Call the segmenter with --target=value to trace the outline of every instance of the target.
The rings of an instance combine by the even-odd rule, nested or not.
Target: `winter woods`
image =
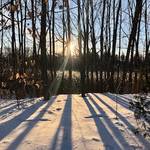
[[[137,93],[144,89],[148,90],[150,86],[150,37],[149,33],[150,29],[150,0],[134,0],[132,1],[126,0],[47,0],[0,0],[0,37],[1,88],[3,82],[6,82],[12,75],[14,79],[17,72],[18,73],[20,69],[35,81],[42,81],[43,96],[48,99],[49,94],[64,93],[82,93],[83,96],[85,92],[104,92],[106,91],[127,93]],[[5,76],[7,80],[3,80]]]

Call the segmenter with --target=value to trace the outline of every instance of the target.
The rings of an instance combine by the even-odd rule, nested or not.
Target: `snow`
[[[133,131],[136,127],[136,123],[134,118],[133,113],[128,107],[128,103],[133,96],[132,94],[119,95],[108,93],[104,94],[96,93],[88,93],[83,99],[79,94],[67,95],[62,95],[54,96],[48,101],[43,101],[43,98],[25,99],[20,101],[20,107],[18,110],[16,100],[0,100],[0,150],[61,150],[69,150],[73,149],[78,150],[104,150],[102,149],[111,150],[146,150],[150,149],[150,141],[146,140],[140,135],[135,135]]]

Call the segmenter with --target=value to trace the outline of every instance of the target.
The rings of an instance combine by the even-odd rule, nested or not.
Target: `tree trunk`
[[[36,49],[36,32],[35,19],[35,8],[34,10],[35,6],[35,3],[34,2],[36,1],[32,0],[31,0],[31,5],[32,13],[31,17],[32,23],[32,30],[33,34],[32,32],[33,44],[33,59],[35,62],[36,58],[36,54],[37,56]]]
[[[114,80],[115,66],[115,59],[116,49],[117,37],[117,33],[118,29],[117,31],[118,28],[119,14],[121,7],[121,0],[119,0],[119,2],[117,10],[116,19],[114,25],[113,36],[112,51],[112,58],[111,62],[112,66],[111,71],[111,79],[110,77],[111,81],[110,79],[111,83],[111,91],[115,92],[114,91],[115,87],[114,84]]]
[[[68,35],[67,40],[67,45],[69,57],[69,77],[70,85],[71,85],[70,89],[72,89],[72,61],[71,50],[69,45],[71,44],[71,33],[70,18],[70,12],[69,8],[70,10],[69,0],[67,0],[67,37]]]
[[[46,47],[46,15],[47,9],[45,8],[47,8],[45,0],[42,0],[42,4],[41,19],[41,32],[40,39],[41,55],[41,75],[43,83],[43,90],[44,100],[48,100],[49,98],[49,86],[47,70],[47,62]]]
[[[125,84],[127,69],[127,64],[129,61],[129,57],[133,43],[134,43],[137,31],[137,27],[139,20],[140,15],[142,12],[142,4],[143,0],[136,0],[136,5],[133,21],[131,31],[128,44],[126,56],[123,69],[122,85],[120,86],[122,87],[121,91],[122,93],[125,85]]]
[[[150,80],[149,82],[148,72],[149,74],[148,70],[149,66],[148,68],[149,64],[148,62],[149,62],[148,58],[149,59],[148,57],[149,51],[150,39],[148,42],[148,20],[147,13],[147,9],[148,5],[147,7],[147,1],[145,1],[145,46],[146,44],[145,48],[146,46],[145,60],[145,67],[144,65],[145,69],[145,74],[147,86],[150,86]]]
[[[104,38],[103,34],[104,26],[105,12],[106,2],[107,1],[103,0],[103,4],[102,19],[101,27],[100,42],[100,49],[101,51],[100,60],[101,58],[100,63],[100,90],[102,93],[103,89],[103,59],[104,45],[103,46],[104,42]]]
[[[56,70],[55,66],[56,68],[55,61],[55,11],[54,13],[55,9],[56,2],[57,1],[53,0],[52,5],[52,45],[53,53],[52,51],[53,55],[53,62],[52,60],[53,64],[52,62],[53,65],[54,77],[56,77]]]
[[[79,55],[80,61],[78,62],[80,62],[79,66],[80,72],[80,76],[81,90],[82,97],[86,96],[85,95],[84,80],[84,70],[83,61],[82,48],[82,44],[81,39],[82,41],[81,36],[81,11],[80,0],[77,1],[78,7],[78,41]]]
[[[15,78],[16,70],[16,59],[17,61],[15,46],[15,27],[14,18],[15,20],[14,15],[15,11],[13,9],[14,4],[14,0],[11,0],[11,18],[12,32],[12,39],[11,43],[12,51],[12,58],[13,70],[13,74]]]

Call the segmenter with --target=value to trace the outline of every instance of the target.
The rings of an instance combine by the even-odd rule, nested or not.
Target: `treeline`
[[[67,93],[68,91],[63,90],[67,85],[70,92],[75,92],[77,87],[84,97],[85,92],[104,92],[108,91],[120,93],[133,92],[139,92],[150,87],[150,45],[149,30],[150,26],[149,22],[150,2],[146,0],[135,0],[131,1],[127,0],[123,1],[124,0],[76,0],[78,1],[70,0],[15,0],[5,1],[1,0],[0,7],[0,30],[1,38],[0,47],[1,67],[1,73],[6,69],[4,66],[12,67],[12,72],[15,79],[15,75],[22,67],[23,72],[27,72],[30,65],[26,65],[30,62],[31,64],[32,74],[37,74],[39,71],[39,77],[43,82],[43,94],[46,100],[49,96],[49,92],[60,82],[55,94],[60,91]],[[72,74],[74,70],[79,71],[80,75],[76,84]],[[65,78],[64,73],[66,69],[68,72],[68,79]],[[6,55],[6,48],[10,44],[10,48]],[[61,71],[61,77],[57,73]],[[73,50],[73,44],[75,45]],[[6,65],[3,65],[4,61]]]

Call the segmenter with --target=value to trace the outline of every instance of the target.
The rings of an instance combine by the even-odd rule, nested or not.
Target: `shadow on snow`
[[[47,103],[45,107],[44,105],[44,108],[41,109],[44,111],[40,111],[40,112],[34,119],[34,121],[29,122],[25,130],[11,143],[7,149],[8,150],[17,149],[17,148],[26,136],[33,128],[39,121],[46,121],[42,119],[42,118],[47,110],[53,103],[55,101],[56,97],[52,97],[52,99],[51,99],[47,102],[45,103]],[[45,102],[41,103],[44,104],[44,103]]]
[[[58,127],[52,142],[51,145],[51,149],[53,150],[58,149],[58,145],[60,144],[60,149],[63,150],[71,150],[72,148],[72,117],[71,119],[72,111],[72,99],[71,95],[68,95],[64,108],[60,123]],[[62,133],[61,139],[59,139],[60,137],[61,131]],[[61,142],[61,144],[59,143],[57,142]]]
[[[135,130],[135,127],[125,118],[127,117],[122,115],[118,112],[115,112],[117,111],[105,102],[103,102],[105,101],[98,96],[98,95],[93,93],[94,96],[103,104],[113,113],[116,114],[119,119],[126,125],[131,132],[134,130]],[[147,145],[149,147],[150,146],[150,142],[146,140],[143,140],[143,138],[140,138],[138,135],[137,137],[141,143],[143,143],[144,146],[147,150]],[[87,95],[91,97],[89,94]],[[110,99],[113,100],[115,99]]]

